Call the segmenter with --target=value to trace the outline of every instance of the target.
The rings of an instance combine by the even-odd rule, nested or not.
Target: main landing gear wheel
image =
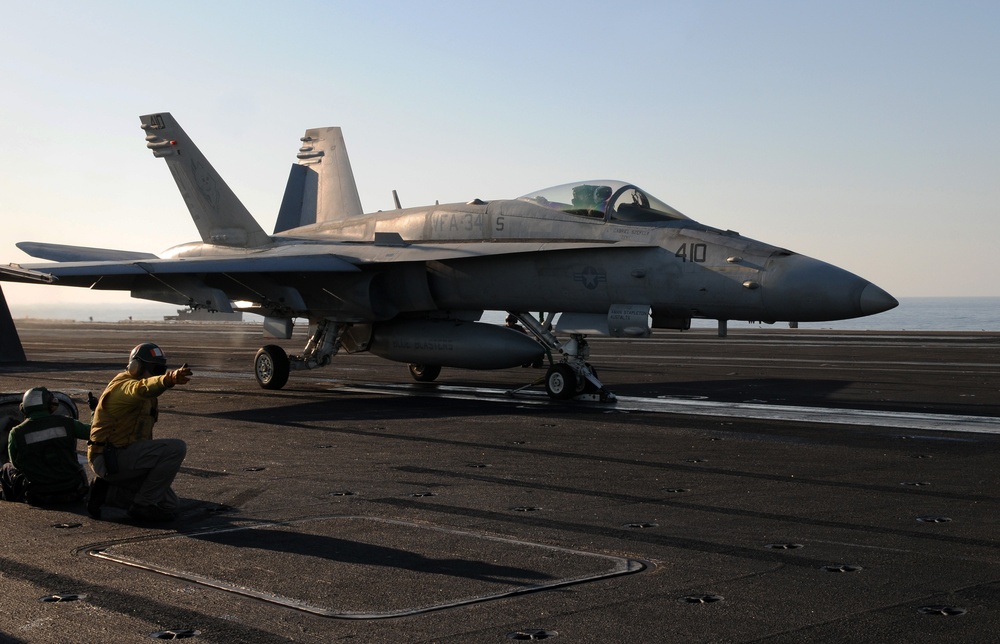
[[[435,365],[409,364],[408,367],[412,377],[419,382],[430,382],[435,380],[439,375],[441,371],[441,366]]]
[[[577,395],[578,379],[575,372],[568,364],[561,363],[551,366],[547,372],[545,379],[545,388],[548,395],[552,398],[559,400],[567,400]]]
[[[287,383],[290,371],[290,361],[283,348],[277,345],[266,345],[258,350],[254,362],[254,374],[260,386],[265,389],[275,390],[280,389]]]

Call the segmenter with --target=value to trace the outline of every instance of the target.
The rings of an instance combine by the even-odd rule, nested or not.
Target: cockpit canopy
[[[629,223],[660,222],[676,220],[688,220],[686,216],[633,184],[612,180],[597,180],[565,184],[525,195],[517,199],[540,206],[575,215],[599,219]]]

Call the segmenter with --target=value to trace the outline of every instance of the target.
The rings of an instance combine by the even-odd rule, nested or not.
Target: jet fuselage
[[[310,310],[295,311],[296,316],[337,318],[350,321],[391,319],[397,315],[431,311],[496,310],[605,312],[614,304],[648,304],[652,310],[653,326],[676,328],[691,318],[771,322],[784,321],[802,322],[852,318],[876,313],[896,305],[893,298],[866,280],[833,265],[727,231],[708,227],[685,217],[636,222],[561,212],[520,199],[452,204],[388,211],[297,228],[274,236],[275,246],[308,246],[337,256],[356,244],[368,244],[358,273],[331,273],[323,280],[285,275],[277,280],[301,293]],[[167,255],[178,258],[232,255],[234,249],[193,243]],[[494,252],[493,247],[517,243],[521,252]],[[458,245],[466,251],[459,257],[448,256],[447,248]],[[581,242],[592,244],[582,248],[566,247]],[[259,300],[250,292],[244,294],[248,301]],[[356,258],[359,248],[351,248],[350,256]],[[471,245],[481,244],[479,256]],[[383,234],[388,238],[369,246]]]

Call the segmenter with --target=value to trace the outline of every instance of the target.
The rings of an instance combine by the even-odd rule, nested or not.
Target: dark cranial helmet
[[[39,411],[50,411],[51,406],[55,399],[52,393],[44,387],[38,387],[27,390],[24,394],[22,400],[21,407],[23,414],[28,414]]]
[[[156,344],[150,343],[143,343],[138,345],[131,351],[127,368],[128,372],[134,377],[139,376],[144,370],[148,370],[152,375],[156,376],[163,375],[166,371],[167,362],[164,353]]]

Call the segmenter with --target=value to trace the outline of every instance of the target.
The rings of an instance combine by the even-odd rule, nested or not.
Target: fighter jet
[[[338,352],[366,352],[407,364],[416,381],[433,381],[444,367],[499,369],[526,364],[547,353],[551,362],[544,379],[547,394],[556,399],[583,397],[613,400],[589,363],[588,336],[646,337],[655,329],[689,329],[692,318],[718,319],[721,333],[728,320],[805,322],[855,318],[885,311],[899,304],[887,292],[862,278],[831,264],[695,221],[634,184],[615,180],[590,180],[531,192],[519,198],[412,207],[364,214],[340,128],[308,129],[302,138],[272,234],[264,231],[169,112],[140,116],[147,147],[169,167],[202,239],[158,254],[22,241],[16,245],[31,256],[53,262],[9,266],[0,271],[0,280],[50,283],[94,289],[129,291],[133,297],[223,312],[241,310],[262,315],[267,336],[290,339],[295,321],[307,318],[311,332],[302,354],[290,356],[275,343],[261,347],[253,361],[256,380],[265,390],[284,387],[291,371],[327,366]],[[520,323],[513,328],[481,322],[484,311],[506,311]]]

